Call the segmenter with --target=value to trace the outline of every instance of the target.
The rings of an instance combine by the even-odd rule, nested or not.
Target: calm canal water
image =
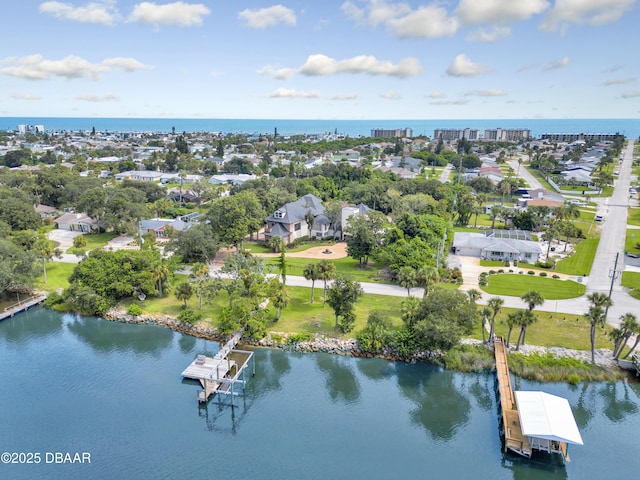
[[[234,411],[213,399],[205,409],[197,405],[198,383],[181,380],[180,372],[203,350],[214,353],[219,345],[156,327],[119,324],[99,319],[64,315],[40,308],[0,322],[0,452],[41,452],[42,462],[37,465],[0,465],[1,479],[43,478],[60,479],[172,479],[211,478],[238,479],[362,479],[433,478],[470,479],[573,479],[636,478],[640,469],[640,387],[633,383],[597,383],[572,387],[562,384],[539,384],[514,378],[515,389],[543,390],[569,399],[586,445],[570,447],[572,461],[566,467],[545,458],[537,463],[501,454],[493,376],[489,374],[461,374],[426,365],[413,365],[318,354],[299,354],[263,349],[256,351],[256,374]],[[45,462],[45,452],[89,452],[92,463],[65,465]]]

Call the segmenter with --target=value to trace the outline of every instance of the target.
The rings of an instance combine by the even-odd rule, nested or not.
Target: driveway
[[[82,232],[62,230],[58,229],[54,229],[49,232],[48,237],[49,240],[57,242],[59,244],[58,248],[64,253],[69,248],[73,247],[73,239],[78,236],[83,234]]]
[[[507,162],[514,171],[518,173],[518,177],[523,178],[529,185],[530,189],[542,189],[544,188],[538,179],[536,179],[525,167],[523,158],[523,165],[520,165],[517,160],[511,160]]]

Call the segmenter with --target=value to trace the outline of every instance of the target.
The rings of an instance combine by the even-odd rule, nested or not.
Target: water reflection
[[[513,480],[525,480],[543,478],[546,480],[562,480],[568,478],[567,469],[559,455],[540,454],[532,459],[526,459],[510,453],[503,454],[502,463],[503,468],[513,471]]]
[[[64,315],[63,320],[68,330],[75,334],[78,338],[98,352],[127,351],[132,351],[137,354],[151,354],[156,357],[171,346],[174,334],[170,329],[144,325],[132,325],[123,323],[106,321],[90,317],[83,317],[76,315]]]
[[[249,383],[250,388],[257,392],[279,391],[282,387],[281,380],[291,370],[290,357],[296,355],[292,353],[286,353],[277,349],[259,349],[254,352],[254,355],[259,353],[255,359],[255,364],[256,374]]]
[[[579,389],[579,394],[577,403],[572,409],[579,429],[583,429],[587,427],[594,415],[596,409],[595,404],[596,402],[594,396],[595,389],[593,385],[582,381],[581,385],[569,387],[573,390]]]
[[[237,434],[238,428],[243,420],[248,414],[249,408],[246,395],[239,395],[234,398],[234,407],[230,403],[230,398],[226,398],[222,395],[215,395],[207,402],[198,404],[198,416],[205,421],[205,424],[208,431],[213,432],[231,433],[233,435]]]
[[[359,400],[361,389],[360,385],[351,367],[346,364],[344,357],[326,354],[315,354],[316,363],[320,371],[326,375],[326,388],[330,398],[335,402],[340,400],[346,403],[353,403]]]
[[[397,364],[396,368],[398,383],[404,396],[414,402],[418,407],[410,411],[410,418],[413,423],[424,428],[434,440],[447,442],[454,438],[459,428],[468,423],[471,405],[467,397],[461,394],[460,386],[456,385],[456,377],[452,372],[422,365],[419,373],[416,366]]]
[[[605,403],[604,410],[605,415],[614,423],[622,422],[628,414],[634,414],[638,412],[637,402],[638,398],[633,391],[631,391],[626,381],[624,382],[613,382],[604,384],[599,390],[599,394],[603,398]]]
[[[369,379],[376,381],[386,380],[394,376],[395,373],[394,364],[386,360],[378,358],[373,358],[369,359],[357,359],[356,364],[359,372]]]
[[[178,343],[180,350],[183,354],[187,354],[193,352],[197,342],[197,338],[190,335],[179,335]]]
[[[62,316],[56,311],[41,307],[37,307],[18,314],[13,317],[3,320],[2,323],[5,328],[0,328],[0,339],[5,339],[9,342],[22,344],[28,342],[35,337],[46,337],[61,330],[63,323]]]
[[[490,411],[494,409],[494,404],[492,398],[492,393],[494,390],[494,381],[491,375],[481,374],[476,374],[471,384],[468,388],[469,391],[474,398],[478,407],[485,411]]]

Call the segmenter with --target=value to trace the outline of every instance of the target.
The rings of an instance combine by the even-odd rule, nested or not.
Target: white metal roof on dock
[[[518,391],[514,392],[523,435],[581,445],[583,442],[568,401],[564,398],[538,391]]]

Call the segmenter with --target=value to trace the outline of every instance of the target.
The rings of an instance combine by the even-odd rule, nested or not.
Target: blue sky
[[[0,25],[4,40],[0,46],[0,116],[352,119],[561,118],[636,118],[640,111],[640,68],[637,52],[640,19],[637,0],[463,0],[447,1],[321,0],[259,1],[145,2],[122,0],[97,0],[43,1],[19,0],[4,7]]]

